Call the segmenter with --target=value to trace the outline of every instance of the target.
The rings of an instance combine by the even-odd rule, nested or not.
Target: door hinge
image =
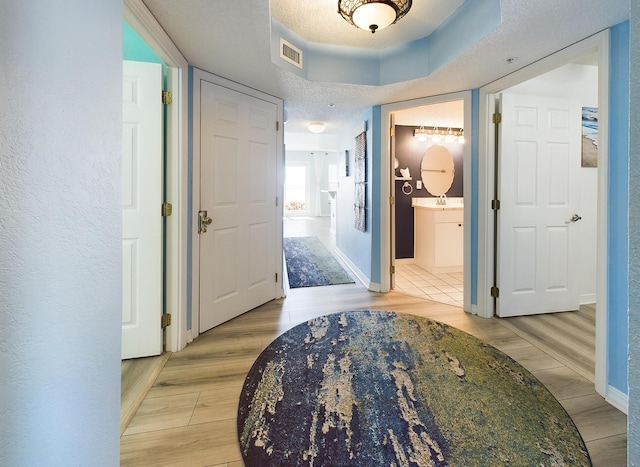
[[[171,325],[171,316],[173,316],[169,313],[166,313],[161,316],[161,327],[167,327]]]
[[[389,203],[390,205],[394,205],[395,203],[395,197],[391,196],[390,198],[389,196]]]
[[[492,286],[490,292],[491,297],[494,298],[499,298],[499,288],[495,286]]]
[[[275,272],[275,280],[276,284],[278,281],[278,277],[279,277],[277,272],[276,274]]]
[[[275,206],[278,207],[279,203],[279,199],[280,198],[276,197],[275,202]]]
[[[171,104],[172,104],[172,93],[168,91],[162,91],[162,103],[166,105]]]
[[[172,204],[170,203],[163,203],[161,209],[162,217],[167,217],[172,215]]]
[[[395,266],[393,265],[392,264],[389,268],[389,273],[391,274],[395,274]]]
[[[395,137],[395,127],[390,127],[390,133],[389,133],[391,137]]]
[[[492,120],[494,124],[498,124],[501,123],[502,119],[501,113],[494,113],[493,116]]]
[[[499,210],[500,208],[500,200],[496,199],[493,199],[491,202],[491,209],[495,211]]]
[[[276,131],[279,131],[279,121],[276,121]]]

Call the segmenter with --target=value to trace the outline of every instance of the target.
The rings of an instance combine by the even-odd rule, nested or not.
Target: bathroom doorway
[[[470,312],[470,286],[465,287],[465,269],[469,269],[470,210],[466,209],[465,197],[470,200],[470,114],[470,93],[457,93],[444,96],[388,105],[389,139],[383,146],[389,148],[389,195],[388,265],[383,271],[389,271],[388,284],[389,290],[461,307]]]

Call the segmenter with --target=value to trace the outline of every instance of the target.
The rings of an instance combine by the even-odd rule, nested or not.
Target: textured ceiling
[[[284,24],[289,24],[291,28],[302,28],[320,37],[344,40],[346,46],[354,46],[358,40],[348,38],[355,34],[367,42],[372,34],[357,29],[338,17],[336,0],[272,0],[272,7],[267,0],[143,0],[191,65],[284,99],[289,118],[284,132],[306,132],[306,124],[313,119],[327,121],[327,134],[338,133],[344,126],[371,106],[480,87],[602,30],[629,19],[629,0],[501,0],[502,24],[491,33],[428,76],[410,81],[381,86],[351,85],[309,81],[271,63],[270,40],[271,11]],[[411,22],[418,20],[408,15],[396,24],[374,35],[385,39],[388,44],[403,41]],[[411,14],[421,10],[421,4],[429,4],[434,13],[433,18],[444,18],[457,1],[443,0],[415,0]],[[509,57],[518,57],[511,65],[505,61]],[[309,12],[309,4],[313,5],[313,11]]]
[[[338,13],[337,0],[318,0],[312,1],[290,0],[271,0],[271,13],[273,18],[295,33],[309,42],[374,49],[382,49],[402,44],[422,38],[430,34],[452,13],[462,4],[464,0],[415,0],[408,14],[397,23],[373,34],[363,31],[346,22]]]

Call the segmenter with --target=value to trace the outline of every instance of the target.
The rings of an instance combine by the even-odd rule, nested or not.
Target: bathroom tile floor
[[[463,272],[453,273],[432,274],[426,271],[412,261],[414,259],[396,259],[396,270],[395,291],[401,293],[435,301],[438,302],[463,307]]]

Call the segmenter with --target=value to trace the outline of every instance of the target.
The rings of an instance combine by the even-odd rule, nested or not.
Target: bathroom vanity
[[[439,198],[414,198],[411,204],[414,209],[414,262],[430,273],[441,273],[462,272],[463,268],[464,228],[463,221],[464,217],[463,198],[446,198],[446,204],[437,204],[443,199]]]
[[[455,172],[453,159],[448,149],[440,145],[432,145],[424,154],[421,163],[421,178],[426,189],[433,197],[413,198],[412,205],[414,212],[414,262],[428,272],[436,274],[440,273],[463,272],[463,253],[464,245],[463,222],[464,217],[463,198],[447,198],[446,195],[452,184]]]

